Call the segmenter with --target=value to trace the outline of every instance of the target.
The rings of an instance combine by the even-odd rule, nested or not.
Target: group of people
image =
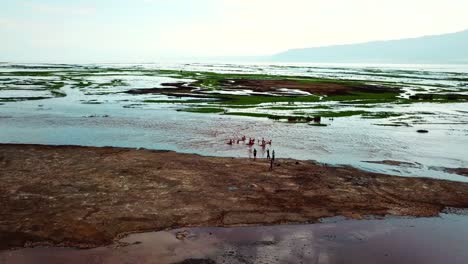
[[[266,140],[263,138],[260,140],[261,139],[249,138],[247,142],[247,140],[246,136],[243,136],[239,138],[232,138],[227,141],[228,146],[229,145],[240,144],[240,142],[245,143],[249,146],[251,152],[251,147],[255,145],[257,141],[257,143],[262,149],[264,152],[267,145],[272,145],[272,140]],[[273,149],[270,156],[270,149],[266,149],[267,158],[270,162],[270,170],[274,169],[273,168],[274,163],[275,159],[275,152]],[[255,147],[253,150],[253,159],[256,160],[257,158],[257,150]]]
[[[268,149],[266,150],[267,156],[267,160],[271,161],[270,162],[270,170],[274,169],[273,168],[274,163],[275,159],[275,152],[273,149],[270,157],[270,150]],[[253,152],[254,160],[256,160],[257,154],[257,150],[254,148]]]
[[[228,145],[240,144],[240,142],[246,143],[247,139],[244,135],[240,138],[229,139],[227,142]],[[260,141],[260,139],[257,139],[257,144],[262,147],[264,148],[268,145],[270,145],[271,147],[272,141],[273,140],[265,140],[263,137]],[[256,139],[254,138],[249,138],[247,145],[250,147],[254,145],[255,145]]]

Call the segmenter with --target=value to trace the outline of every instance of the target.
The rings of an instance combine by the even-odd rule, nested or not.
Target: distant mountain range
[[[270,60],[281,62],[337,62],[360,63],[468,63],[468,29],[461,32],[407,39],[384,41],[378,41],[356,44],[331,46],[312,48],[293,49],[272,56]]]

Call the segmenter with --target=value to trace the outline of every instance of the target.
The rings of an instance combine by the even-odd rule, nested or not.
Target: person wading
[[[254,157],[254,160],[256,160],[257,151],[254,147],[253,153]]]
[[[273,149],[272,154],[272,156],[270,160],[270,170],[274,169],[273,168],[273,166],[275,158],[275,152]]]
[[[270,157],[270,152],[268,148],[267,150],[267,158],[269,161]]]

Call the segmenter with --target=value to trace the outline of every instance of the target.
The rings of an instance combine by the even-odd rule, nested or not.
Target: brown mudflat
[[[203,157],[196,155],[171,152],[128,149],[65,146],[17,145],[0,145],[0,249],[47,243],[51,244],[87,248],[111,243],[114,239],[125,233],[194,226],[233,226],[254,224],[258,225],[297,222],[314,222],[323,217],[342,215],[358,219],[365,215],[387,215],[434,216],[446,207],[468,207],[468,184],[431,179],[398,177],[366,172],[347,167],[332,167],[310,162],[280,159],[271,173],[267,160],[254,161],[244,158]]]
[[[468,177],[468,168],[446,168],[442,169],[450,173],[453,173],[461,175],[466,176]]]
[[[394,166],[398,166],[413,167],[419,167],[422,165],[418,163],[416,163],[403,161],[389,160],[384,160],[380,161],[363,161],[367,163],[382,164]]]
[[[133,89],[126,91],[126,93],[138,95],[136,94],[157,94],[174,95],[183,94],[187,95],[191,94],[195,94],[198,89],[191,84],[182,82],[179,82],[175,83],[166,83],[160,84],[164,87],[158,88],[151,88],[137,89]]]
[[[399,93],[401,90],[397,88],[363,84],[339,82],[335,83],[331,82],[303,82],[295,80],[290,80],[286,79],[282,80],[248,79],[227,79],[219,82],[219,88],[222,90],[234,90],[247,89],[257,93],[263,93],[282,94],[281,89],[285,89],[298,90],[312,94],[329,96],[336,95],[349,95],[357,92],[370,93]],[[154,94],[177,95],[179,96],[193,94],[204,94],[204,89],[196,88],[199,82],[187,83],[182,82],[161,84],[165,88],[135,89],[127,91],[127,93],[134,94]]]
[[[255,92],[274,92],[282,88],[299,90],[305,92],[317,95],[348,95],[356,92],[377,93],[384,93],[388,92],[393,93],[401,91],[396,88],[362,84],[322,82],[324,83],[316,82],[302,82],[294,80],[265,80],[243,79],[234,79],[232,80],[226,80],[223,82],[223,86],[229,88],[236,88],[249,89]]]

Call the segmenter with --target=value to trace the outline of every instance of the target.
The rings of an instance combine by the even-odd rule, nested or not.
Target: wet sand
[[[406,178],[366,172],[348,167],[332,167],[312,162],[278,159],[272,172],[266,159],[254,161],[244,158],[207,157],[173,152],[112,148],[0,144],[0,174],[2,178],[0,189],[2,208],[0,215],[0,249],[44,244],[87,248],[110,244],[123,235],[134,232],[165,230],[180,227],[210,226],[269,225],[274,224],[316,222],[322,217],[343,216],[359,219],[367,215],[382,215],[435,216],[447,206],[462,208],[468,207],[468,184],[448,181],[419,178]]]

